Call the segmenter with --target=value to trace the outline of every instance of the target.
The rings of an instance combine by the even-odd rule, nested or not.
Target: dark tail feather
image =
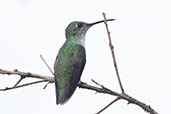
[[[60,89],[57,90],[56,96],[57,100],[56,98],[56,104],[60,104],[63,105],[64,104],[70,99],[74,92],[77,86],[75,87],[71,87],[67,86],[67,87]]]

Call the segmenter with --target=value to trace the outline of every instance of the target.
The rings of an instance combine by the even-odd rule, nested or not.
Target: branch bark
[[[120,77],[118,68],[117,64],[114,50],[114,46],[113,46],[111,38],[109,28],[108,30],[108,25],[106,19],[106,15],[107,14],[103,13],[102,14],[104,18],[104,22],[106,29],[109,41],[109,45],[111,52],[113,60],[113,62],[116,74],[119,84],[120,88],[123,94],[124,93],[125,93],[122,83]]]
[[[97,85],[101,87],[99,87],[93,86],[83,82],[80,82],[78,85],[79,88],[91,90],[95,91],[99,93],[102,93],[118,97],[120,99],[122,99],[128,101],[128,104],[132,103],[133,104],[137,105],[143,109],[144,110],[150,113],[151,114],[159,114],[156,111],[149,106],[142,102],[132,97],[127,94],[119,93],[111,90],[101,85],[96,82]],[[0,69],[0,74],[8,75],[15,76],[13,75],[18,75],[22,77],[29,78],[33,78],[42,79],[38,81],[37,81],[24,84],[20,85],[18,84],[15,86],[11,87],[7,87],[3,89],[0,89],[0,91],[5,91],[18,88],[27,86],[39,83],[45,82],[54,83],[54,78],[49,76],[45,76],[33,73],[27,72],[23,72],[16,70],[12,71]]]

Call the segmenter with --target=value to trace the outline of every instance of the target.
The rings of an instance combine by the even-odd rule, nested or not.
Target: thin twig
[[[97,85],[102,87],[102,85],[101,85],[97,82],[95,80],[91,79],[91,81]]]
[[[54,77],[54,73],[53,72],[45,60],[41,54],[40,57],[47,67]]]
[[[47,80],[39,80],[41,81],[36,81],[24,84],[16,86],[11,87],[7,87],[4,89],[0,89],[0,91],[5,91],[9,90],[23,87],[35,84],[45,82],[47,82]]]
[[[52,74],[54,76],[55,76],[53,72],[45,60],[41,54],[40,57],[47,67]],[[43,89],[47,89],[46,88],[50,82],[48,82],[44,87]]]
[[[109,107],[110,106],[115,102],[119,100],[121,98],[118,97],[115,99],[106,106],[96,113],[94,114],[99,114]]]
[[[107,88],[102,85],[101,85],[97,82],[92,79],[91,78],[92,82],[93,82],[105,90],[110,91],[111,91],[111,90]]]
[[[51,82],[48,82],[44,87],[43,89],[47,89],[46,88],[49,84]]]
[[[113,59],[114,66],[116,73],[119,84],[121,89],[122,93],[125,93],[124,88],[123,88],[119,74],[119,73],[116,60],[114,50],[114,46],[112,45],[112,41],[110,35],[110,34],[107,23],[106,19],[106,15],[107,14],[103,13],[102,14],[104,18],[104,21],[106,28],[109,40],[109,47],[110,47]]]
[[[21,76],[20,78],[13,87],[16,87],[24,78]]]

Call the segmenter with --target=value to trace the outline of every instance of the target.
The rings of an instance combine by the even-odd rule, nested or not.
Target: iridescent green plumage
[[[80,80],[80,78],[86,62],[85,45],[85,35],[87,31],[91,26],[105,21],[100,21],[93,23],[88,24],[83,22],[76,21],[71,23],[70,23],[66,30],[66,40],[64,44],[60,49],[58,53],[58,55],[55,61],[54,68],[55,83],[56,93],[56,103],[59,104],[63,104],[68,101],[71,96],[72,96]],[[109,19],[111,20],[107,20],[107,21],[111,21],[114,19]]]
[[[79,81],[83,70],[86,62],[86,57],[85,53],[84,42],[85,34],[88,28],[85,23],[81,22],[73,22],[67,27],[66,32],[66,41],[59,51],[58,55],[55,62],[54,68],[55,80],[56,90],[57,104],[62,104],[64,103],[71,97],[75,90]],[[82,26],[86,26],[86,28],[82,28]]]
[[[81,74],[83,69],[85,65],[86,59],[85,51],[84,47],[79,44],[75,43],[74,43],[71,41],[66,41],[65,43],[60,50],[58,56],[57,60],[55,64],[56,64],[56,70],[61,72],[56,72],[55,74],[57,77],[55,82],[57,86],[57,104],[60,103],[62,104],[68,100],[72,95],[75,90],[80,79]]]

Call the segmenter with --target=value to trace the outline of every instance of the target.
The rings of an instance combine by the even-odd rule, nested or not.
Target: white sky
[[[87,1],[75,0],[70,1],[64,0],[59,1],[55,0],[0,0],[0,69],[6,69],[10,70],[17,69],[21,71],[28,71],[39,74],[52,76],[38,55],[42,54],[52,69],[58,50],[65,40],[65,29],[70,22],[78,20],[88,22],[95,22],[103,19],[101,13],[105,12],[108,18],[115,18],[116,21],[108,23],[112,38],[113,43],[115,47],[117,61],[120,74],[126,93],[139,100],[149,105],[160,113],[171,113],[170,109],[171,103],[171,94],[170,90],[171,84],[171,58],[171,31],[171,2],[168,0],[145,0],[141,1],[135,0],[85,0]],[[90,91],[81,89],[77,89],[71,99],[64,106],[56,106],[56,102],[54,84],[50,84],[45,90],[43,88],[46,83],[45,83],[35,85],[4,92],[0,92],[0,114],[51,114],[66,114],[70,113],[75,114],[92,114],[98,111],[114,99],[116,97],[97,93]],[[81,80],[94,85],[90,80],[93,79],[107,87],[113,90],[120,92],[116,76],[114,71],[112,58],[109,49],[107,36],[104,24],[99,24],[89,29],[86,36],[86,40],[87,62]],[[120,100],[107,109],[103,114],[126,114],[146,114],[143,110],[137,106],[132,104],[128,105],[126,101]],[[19,77],[15,76],[0,75],[0,88],[13,85]],[[31,79],[26,79],[22,82],[34,81]]]

